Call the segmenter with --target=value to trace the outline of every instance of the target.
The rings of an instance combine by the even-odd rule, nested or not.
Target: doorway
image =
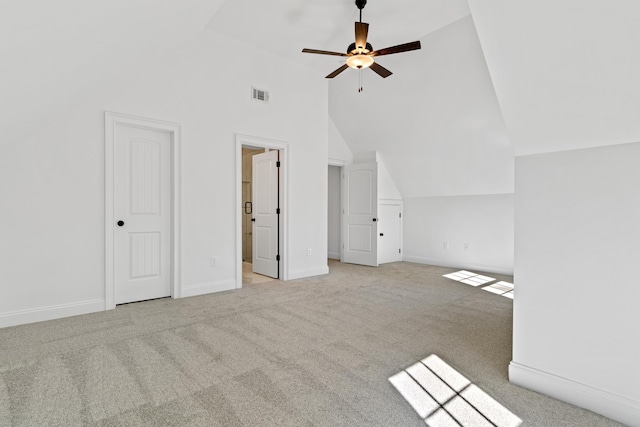
[[[279,167],[279,151],[266,148],[256,148],[243,145],[242,150],[242,193],[243,201],[242,205],[243,217],[242,223],[243,233],[242,243],[243,267],[242,285],[268,282],[279,277],[278,265],[280,261],[278,240],[279,218],[279,187],[278,183]]]
[[[169,296],[180,298],[179,275],[179,206],[180,195],[179,182],[180,124],[109,112],[105,113],[105,309],[113,309],[117,304]]]
[[[341,193],[341,186],[342,166],[328,165],[328,240],[327,244],[328,252],[328,259],[341,260],[341,223],[342,213],[341,202],[342,198]]]
[[[243,284],[258,283],[279,279],[286,280],[287,250],[287,182],[288,177],[287,158],[287,144],[279,141],[239,134],[236,137],[236,192],[237,198],[236,257],[237,261],[236,280],[236,287],[240,288]]]

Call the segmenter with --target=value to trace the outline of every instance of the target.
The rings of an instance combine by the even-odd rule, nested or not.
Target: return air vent
[[[269,99],[269,92],[265,91],[265,90],[254,87],[252,87],[252,99],[258,101],[267,103]]]

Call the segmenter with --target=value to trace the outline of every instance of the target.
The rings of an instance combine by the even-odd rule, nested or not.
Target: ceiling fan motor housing
[[[348,48],[347,51],[348,54],[354,54],[358,53],[357,51],[357,47],[355,43],[351,43]],[[371,44],[367,42],[365,48],[362,53],[369,53],[373,51],[373,48]]]
[[[367,0],[356,0],[355,3],[358,8],[359,9],[363,9],[367,3]]]

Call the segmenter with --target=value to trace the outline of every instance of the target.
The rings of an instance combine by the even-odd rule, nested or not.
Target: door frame
[[[333,166],[339,168],[340,178],[339,189],[340,187],[340,206],[339,225],[338,223],[339,231],[339,256],[338,261],[343,262],[344,239],[343,232],[343,217],[344,209],[342,193],[343,191],[342,184],[343,180],[344,168],[347,164],[345,160],[330,158],[328,160],[328,166]]]
[[[260,148],[276,149],[280,151],[281,172],[280,177],[280,204],[281,208],[280,221],[280,246],[279,250],[281,257],[279,269],[279,274],[280,280],[288,280],[288,214],[289,210],[288,199],[288,173],[289,169],[288,154],[288,143],[282,141],[242,134],[235,134],[236,152],[236,174],[235,179],[236,201],[235,206],[236,232],[236,289],[242,288],[242,209],[240,209],[243,201],[242,196],[242,145]]]
[[[115,309],[115,252],[114,244],[115,198],[114,183],[115,175],[114,168],[115,128],[120,125],[170,133],[171,138],[170,159],[172,168],[171,175],[171,245],[170,249],[171,267],[170,279],[171,283],[171,298],[181,298],[180,268],[181,244],[180,209],[181,203],[181,187],[180,183],[181,171],[181,125],[177,123],[147,118],[109,111],[105,111],[105,251],[105,310]]]

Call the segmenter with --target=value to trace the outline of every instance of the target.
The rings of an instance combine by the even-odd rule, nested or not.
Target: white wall
[[[514,234],[514,222],[513,193],[502,195],[409,198],[404,200],[404,261],[468,269],[483,272],[513,274]],[[465,242],[469,244],[468,249],[464,249]],[[444,242],[448,243],[448,249],[444,248]]]
[[[394,180],[387,168],[384,161],[380,155],[377,155],[378,173],[377,175],[378,179],[378,200],[402,200],[402,196],[396,185]]]
[[[289,143],[289,276],[300,277],[327,272],[327,84],[301,68],[209,31],[203,31],[166,56],[139,64],[131,63],[128,78],[92,92],[86,102],[58,114],[54,121],[28,139],[16,141],[0,156],[0,194],[4,203],[0,225],[0,282],[4,291],[0,303],[0,326],[96,310],[104,305],[104,110],[178,122],[183,128],[182,163],[182,289],[235,288],[235,132],[283,141]],[[251,84],[271,91],[270,104],[260,104],[250,99]],[[212,256],[218,256],[218,267],[211,268],[207,260]],[[312,248],[313,256],[307,256],[307,248]]]
[[[328,166],[328,257],[332,259],[340,259],[341,231],[341,171],[341,167],[333,166]]]
[[[340,132],[335,125],[333,119],[329,116],[328,123],[328,158],[330,163],[334,163],[345,164],[353,162],[353,155]]]
[[[330,83],[330,113],[356,158],[371,150],[377,151],[398,193],[383,197],[404,199],[404,238],[403,259],[408,261],[467,268],[508,274],[513,272],[513,219],[514,155],[472,18],[466,17],[421,38],[422,50],[380,58],[381,64],[395,72],[385,80],[364,73],[364,92],[355,92],[357,74],[344,74]],[[449,250],[443,251],[442,244],[449,241]],[[470,243],[469,250],[462,251],[463,243]]]
[[[477,34],[471,17],[467,17],[421,38],[422,50],[380,57],[380,63],[395,73],[384,80],[368,70],[363,71],[364,92],[356,92],[358,73],[347,70],[329,83],[329,101],[330,115],[355,156],[368,151],[378,151],[403,198],[416,197],[513,193],[513,152]]]
[[[0,17],[0,27],[3,31],[2,58],[4,66],[0,68],[0,91],[2,98],[0,124],[3,134],[1,149],[23,140],[43,128],[54,115],[62,114],[87,99],[95,90],[113,81],[114,76],[129,75],[132,66],[142,59],[154,58],[183,43],[202,29],[225,0],[191,0],[158,2],[154,0],[114,0],[98,3],[79,0],[66,0],[62,2],[52,2],[45,0],[34,0],[27,2],[3,2]]]
[[[632,425],[640,425],[640,375],[639,312],[640,288],[635,278],[640,254],[640,201],[638,160],[640,156],[640,143],[619,145],[518,157],[516,181],[516,296],[514,304],[514,327],[513,360],[510,373],[514,382],[563,399]]]
[[[640,41],[640,27],[636,24],[640,11],[640,2],[629,0],[564,0],[560,2],[552,0],[529,2],[497,0],[470,0],[469,3],[508,130],[517,154],[521,155],[623,143],[637,141],[640,136],[640,80],[640,61],[637,52]]]
[[[640,40],[640,27],[636,24],[640,3],[632,1],[567,0],[562,2],[543,0],[533,3],[498,0],[469,0],[469,4],[507,128],[517,156],[516,169],[516,226],[514,336],[514,361],[510,368],[510,379],[519,384],[568,401],[632,425],[640,425],[640,399],[638,393],[638,317],[633,315],[629,303],[639,295],[629,280],[638,259],[637,233],[638,203],[637,187],[638,175],[629,162],[638,156],[636,144],[640,139],[640,58],[636,53]],[[604,292],[613,289],[616,296]]]

